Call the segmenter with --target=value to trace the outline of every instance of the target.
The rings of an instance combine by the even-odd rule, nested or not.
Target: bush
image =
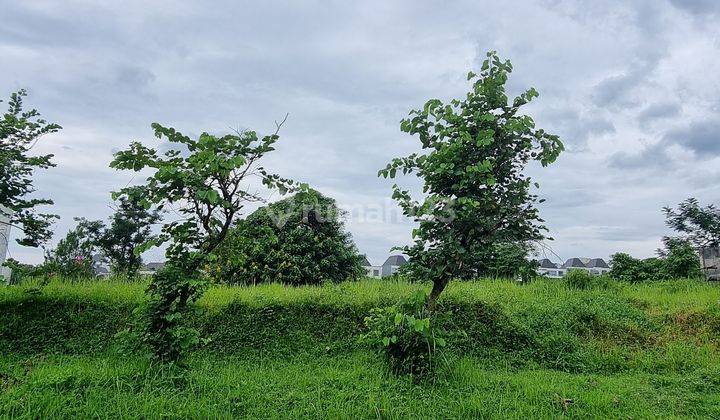
[[[655,280],[666,280],[676,278],[698,278],[702,276],[699,257],[694,248],[686,241],[673,238],[665,238],[665,250],[658,250],[659,258],[636,259],[625,253],[614,254],[611,259],[611,268],[609,275],[613,278],[634,283]]]
[[[581,269],[570,269],[567,273],[563,278],[564,284],[571,288],[584,290],[590,288],[595,279],[593,275],[586,271]]]
[[[665,241],[668,251],[664,253],[664,269],[666,278],[698,278],[702,276],[700,260],[698,254],[690,243],[686,241],[671,238],[667,238]]]
[[[349,233],[345,232],[341,210],[337,208],[335,201],[313,190],[309,190],[259,209],[237,224],[224,242],[215,252],[216,256],[207,268],[215,282],[231,284],[255,284],[273,282],[296,285],[319,284],[324,281],[337,282],[360,277],[364,272],[362,265],[363,256],[359,255]]]
[[[378,353],[385,357],[391,371],[396,374],[410,374],[421,377],[432,373],[434,367],[438,349],[444,347],[446,343],[431,320],[430,313],[425,310],[427,296],[423,291],[419,291],[409,299],[390,307],[372,309],[369,316],[365,318],[365,324],[369,331],[363,337]]]

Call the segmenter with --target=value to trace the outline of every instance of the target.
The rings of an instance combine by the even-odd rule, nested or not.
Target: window
[[[373,276],[375,277],[379,277],[380,275],[379,270],[375,269],[374,271],[373,269]]]

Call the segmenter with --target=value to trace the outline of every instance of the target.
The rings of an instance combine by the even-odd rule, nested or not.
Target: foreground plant
[[[128,150],[116,153],[110,167],[135,171],[148,170],[153,171],[144,184],[125,188],[113,194],[113,198],[125,197],[129,200],[160,211],[168,209],[179,215],[179,219],[165,223],[159,235],[137,249],[137,253],[168,242],[166,267],[155,275],[147,290],[149,301],[146,313],[147,317],[143,338],[153,351],[156,358],[162,361],[179,362],[186,351],[200,342],[199,332],[184,325],[183,320],[189,306],[201,296],[209,282],[200,270],[212,258],[213,252],[223,241],[234,221],[241,213],[247,203],[265,201],[255,189],[250,189],[249,181],[253,178],[262,182],[266,188],[285,192],[295,184],[291,181],[269,173],[258,164],[263,157],[274,149],[282,123],[277,124],[276,133],[260,138],[253,130],[220,136],[203,133],[195,140],[173,129],[156,123],[152,126],[157,138],[166,140],[174,147],[162,155],[138,142],[133,142]]]
[[[425,307],[427,293],[420,291],[410,298],[390,307],[372,309],[368,317],[364,321],[369,331],[361,338],[367,343],[379,354],[384,357],[391,371],[396,374],[410,374],[421,377],[431,374],[436,366],[438,351],[446,345],[445,339],[430,318],[430,313]]]
[[[423,153],[395,159],[378,173],[382,176],[393,178],[400,172],[404,174],[413,173],[424,181],[422,201],[414,200],[408,191],[393,185],[393,196],[408,217],[412,217],[419,225],[413,232],[414,244],[400,249],[410,257],[410,262],[402,268],[414,278],[433,281],[433,287],[426,306],[434,311],[438,297],[452,278],[469,279],[481,274],[489,250],[498,244],[522,244],[543,239],[545,228],[535,205],[540,200],[530,190],[533,181],[523,172],[529,161],[534,160],[545,166],[555,161],[564,148],[558,137],[536,128],[532,117],[520,113],[522,107],[539,95],[533,87],[509,102],[504,85],[513,68],[509,61],[501,61],[494,52],[489,52],[479,75],[470,72],[467,79],[473,81],[472,89],[465,98],[453,100],[447,105],[436,99],[429,100],[422,109],[410,112],[411,117],[401,122],[401,130],[419,137]]]

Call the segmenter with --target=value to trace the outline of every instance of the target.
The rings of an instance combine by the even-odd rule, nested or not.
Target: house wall
[[[610,270],[607,268],[597,268],[575,267],[571,267],[569,268],[538,268],[537,270],[540,275],[544,275],[550,278],[562,278],[570,270],[580,270],[587,271],[594,275],[600,275],[607,274]]]
[[[382,276],[382,266],[365,266],[366,271],[366,275],[369,277],[376,278],[381,278]]]
[[[382,277],[386,277],[396,273],[399,270],[400,266],[398,265],[393,265],[387,264],[382,266]]]
[[[539,275],[545,275],[546,277],[553,278],[562,278],[564,275],[566,270],[561,268],[538,268],[537,270]]]
[[[709,280],[720,280],[720,248],[703,248],[700,252],[701,262],[703,270]]]
[[[6,267],[2,267],[2,264],[5,262],[9,243],[10,231],[9,218],[5,215],[9,213],[4,207],[0,207],[0,278],[1,276],[0,282],[9,280],[11,271]]]

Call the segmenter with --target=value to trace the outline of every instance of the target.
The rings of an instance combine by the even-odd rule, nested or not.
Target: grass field
[[[435,378],[422,382],[386,375],[382,361],[358,342],[362,318],[370,307],[392,303],[423,285],[369,280],[355,283],[297,288],[269,285],[247,288],[216,287],[210,290],[198,305],[198,315],[192,321],[212,342],[192,355],[188,373],[150,365],[142,353],[129,350],[123,338],[114,334],[132,325],[132,310],[144,300],[142,283],[66,283],[57,280],[41,288],[31,285],[0,288],[0,351],[0,413],[7,417],[152,417],[375,418],[550,418],[564,416],[584,418],[720,417],[720,286],[697,281],[683,280],[631,286],[605,281],[587,290],[574,290],[557,281],[538,281],[524,286],[505,281],[481,281],[452,284],[442,300],[441,324],[448,330],[450,346]]]

